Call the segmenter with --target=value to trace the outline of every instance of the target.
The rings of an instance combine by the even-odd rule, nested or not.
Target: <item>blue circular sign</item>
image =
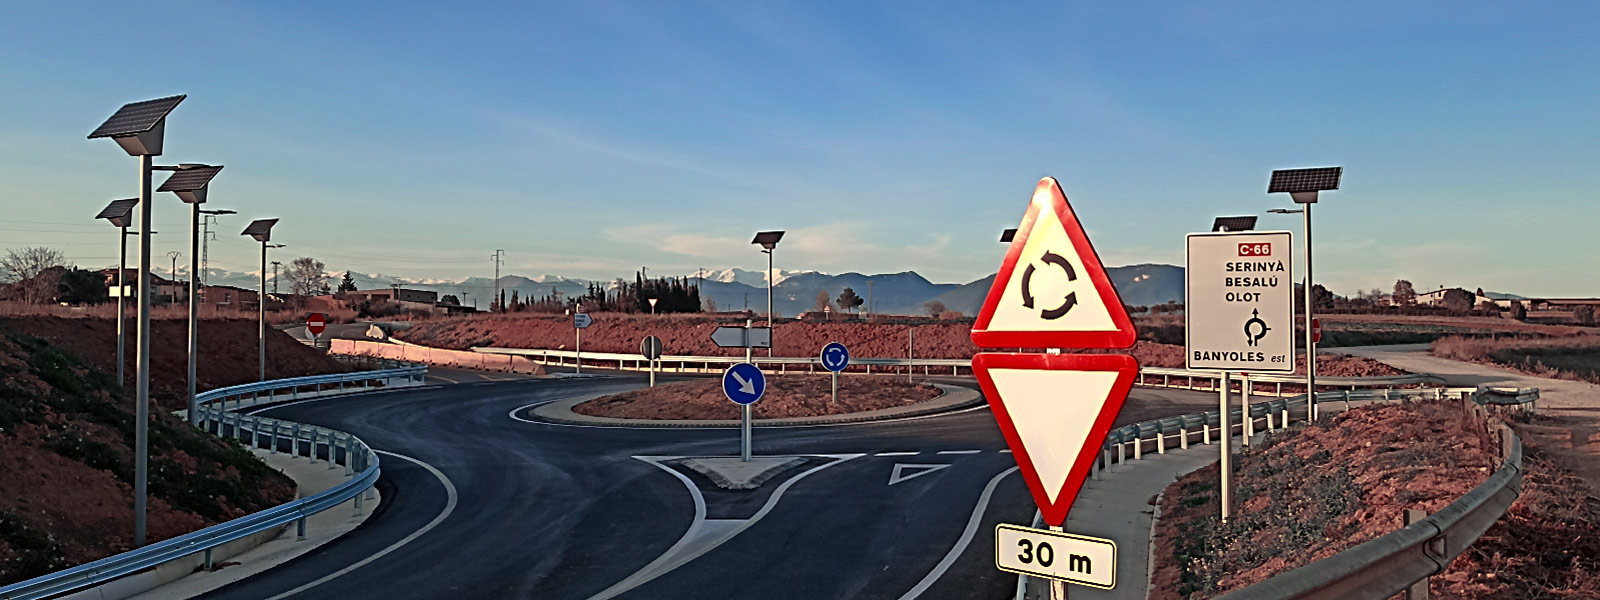
[[[756,366],[750,363],[740,363],[731,366],[725,370],[722,380],[722,386],[726,396],[734,402],[743,405],[752,404],[761,398],[764,393],[766,385],[764,373]]]
[[[840,372],[846,368],[849,362],[849,352],[846,346],[841,343],[835,342],[831,342],[823,347],[821,354],[821,362],[825,369],[832,372]]]

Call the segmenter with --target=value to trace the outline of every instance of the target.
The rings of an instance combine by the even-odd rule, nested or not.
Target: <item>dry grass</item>
[[[1453,336],[1435,341],[1430,350],[1433,355],[1454,360],[1498,365],[1541,377],[1600,383],[1600,335],[1579,335],[1570,337],[1548,338],[1468,338]]]

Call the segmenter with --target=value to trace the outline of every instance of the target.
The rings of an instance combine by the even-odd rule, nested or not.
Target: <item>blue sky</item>
[[[5,181],[0,249],[49,243],[89,267],[113,263],[115,233],[90,219],[107,201],[136,194],[136,163],[108,141],[84,137],[122,102],[188,93],[169,121],[165,162],[213,162],[228,166],[212,185],[212,206],[235,209],[212,247],[213,267],[251,271],[255,250],[236,234],[251,217],[281,217],[277,238],[291,245],[277,257],[316,256],[331,268],[445,279],[487,275],[493,250],[506,249],[508,273],[611,278],[647,265],[653,274],[766,265],[748,239],[758,229],[790,230],[776,257],[779,268],[871,272],[915,270],[938,282],[967,282],[994,272],[1003,252],[996,234],[1017,221],[1039,176],[1059,177],[1106,263],[1183,262],[1183,233],[1206,229],[1216,215],[1258,214],[1289,201],[1263,192],[1272,168],[1344,165],[1344,189],[1326,194],[1316,211],[1317,279],[1342,295],[1408,278],[1421,290],[1453,285],[1549,296],[1598,295],[1600,135],[1599,5],[1591,3],[1205,3],[995,3],[825,1],[797,3],[525,2],[467,7],[437,3],[18,3],[0,21],[0,181]],[[167,194],[154,208],[158,264],[170,249],[187,249],[185,207]],[[1263,216],[1262,228],[1300,229],[1298,217]]]

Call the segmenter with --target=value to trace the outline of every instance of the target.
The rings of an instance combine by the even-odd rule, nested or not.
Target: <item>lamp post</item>
[[[277,223],[279,219],[259,219],[252,222],[241,234],[250,236],[261,244],[261,265],[258,293],[258,341],[259,381],[265,381],[265,365],[266,359],[265,336],[265,307],[267,299],[266,288],[266,276],[267,254],[268,248],[282,248],[283,244],[270,244],[270,233],[273,226]]]
[[[1278,214],[1304,214],[1306,276],[1303,288],[1305,300],[1304,318],[1306,358],[1306,378],[1308,405],[1308,418],[1315,421],[1318,417],[1315,386],[1316,354],[1313,327],[1313,295],[1311,206],[1317,202],[1319,191],[1338,189],[1342,173],[1342,167],[1324,167],[1320,168],[1273,170],[1267,193],[1288,192],[1295,203],[1302,205],[1302,209],[1271,209],[1267,212]]]
[[[125,275],[127,250],[126,245],[126,238],[129,234],[128,229],[132,222],[132,210],[139,202],[139,198],[113,200],[96,218],[105,219],[119,229],[119,260],[116,279],[117,289],[117,380],[119,386],[125,386],[124,366],[125,362],[125,317],[124,298],[127,289]]]
[[[209,183],[224,167],[196,164],[184,164],[168,169],[175,172],[158,188],[157,192],[172,192],[182,201],[191,207],[190,232],[191,236],[188,311],[187,399],[188,419],[191,424],[198,422],[198,413],[195,399],[197,390],[198,310],[198,278],[200,246],[200,216],[203,211],[199,208],[206,200]],[[176,275],[174,258],[174,280]]]
[[[139,161],[140,250],[139,289],[136,358],[136,422],[135,431],[134,532],[133,546],[142,547],[146,542],[146,524],[150,357],[150,305],[148,291],[151,251],[151,211],[153,158],[163,153],[165,117],[187,96],[176,96],[126,104],[88,135],[88,139],[109,138],[116,142],[128,155],[137,157]]]
[[[494,293],[494,302],[499,304],[500,312],[506,312],[506,307],[501,299],[499,286],[500,282],[499,268],[503,263],[502,257],[506,251],[497,249],[491,256],[495,266]]]
[[[774,328],[773,296],[773,252],[778,242],[784,236],[785,231],[768,231],[757,233],[752,242],[754,244],[759,244],[763,248],[762,252],[768,255],[768,272],[767,276],[768,294],[767,320],[769,329]],[[773,356],[773,346],[768,345],[769,357]]]

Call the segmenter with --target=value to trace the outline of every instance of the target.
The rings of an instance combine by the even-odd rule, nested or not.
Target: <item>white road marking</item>
[[[899,600],[913,600],[929,589],[956,561],[970,543],[981,523],[983,515],[995,489],[1002,479],[1019,470],[1019,467],[1011,467],[992,478],[983,491],[961,536],[957,542],[946,555],[918,584],[901,596]]]
[[[948,464],[918,464],[896,463],[893,467],[888,483],[890,486],[947,468],[952,465]],[[916,471],[908,475],[903,474],[906,469],[911,469]]]
[[[429,374],[431,375],[426,375],[426,377],[435,379],[442,380],[451,384],[459,384],[460,382],[456,380],[449,378],[437,375],[433,375]]]
[[[940,455],[963,455],[976,454],[982,452],[979,450],[948,450],[936,452]]]
[[[681,538],[665,552],[640,570],[593,596],[588,600],[603,600],[620,595],[647,583],[709,552],[755,524],[771,511],[785,492],[798,481],[821,470],[865,455],[861,454],[831,454],[827,455],[809,455],[839,459],[812,468],[790,478],[777,488],[762,507],[750,519],[705,519],[706,509],[703,497],[698,488],[689,478],[660,462],[689,457],[677,456],[634,456],[633,458],[649,463],[669,472],[687,486],[695,501],[696,519]]]
[[[436,527],[452,514],[457,505],[458,499],[457,491],[450,479],[433,466],[418,459],[396,453],[380,450],[373,450],[378,453],[410,461],[424,468],[437,478],[446,487],[447,503],[444,509],[430,522],[399,541],[364,559],[326,576],[283,593],[273,596],[267,600],[281,600],[310,589],[344,575],[379,559],[411,542]]]
[[[920,452],[914,451],[908,451],[904,452],[881,452],[873,455],[879,457],[911,456],[913,456],[920,454]]]
[[[997,452],[1001,453],[1012,453],[1012,450],[1008,448],[1009,449],[1002,449]]]

